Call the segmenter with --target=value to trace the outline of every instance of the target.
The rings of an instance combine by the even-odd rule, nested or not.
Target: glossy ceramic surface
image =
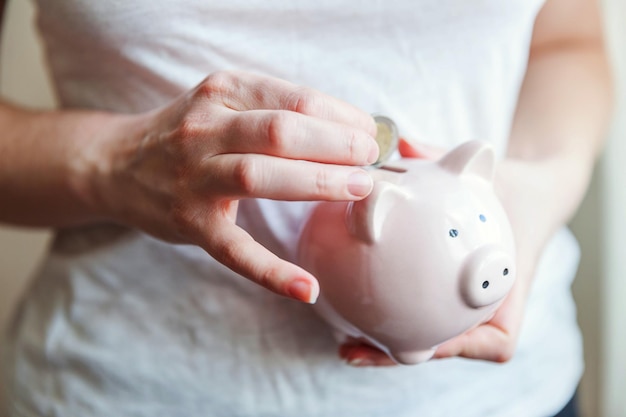
[[[350,336],[367,342],[385,351],[397,362],[407,364],[422,362],[432,356],[437,345],[489,319],[512,287],[515,278],[514,243],[507,217],[493,190],[494,154],[490,146],[482,142],[473,141],[465,143],[448,153],[439,161],[404,159],[394,162],[393,166],[372,171],[375,185],[371,195],[362,201],[350,203],[320,203],[311,214],[300,236],[298,262],[317,277],[320,283],[321,295],[315,307],[318,313],[334,327],[340,337]]]

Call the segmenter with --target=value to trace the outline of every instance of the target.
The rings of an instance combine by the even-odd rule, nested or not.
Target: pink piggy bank
[[[490,319],[513,285],[516,274],[513,237],[508,219],[493,189],[495,158],[492,148],[483,142],[473,141],[460,145],[437,162],[415,159],[402,159],[389,166],[372,171],[374,186],[372,193],[363,201],[346,203],[324,202],[317,205],[306,222],[299,240],[298,262],[319,279],[321,292],[315,310],[335,328],[337,337],[349,336],[378,347],[399,363],[414,364],[430,359],[438,345]]]

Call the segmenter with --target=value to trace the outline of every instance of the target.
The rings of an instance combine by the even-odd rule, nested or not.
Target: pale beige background
[[[8,2],[8,9],[5,15],[0,60],[0,86],[3,96],[23,104],[41,108],[53,106],[52,94],[44,73],[37,42],[32,27],[32,9],[29,1],[15,0]],[[27,230],[4,227],[0,227],[0,326],[3,330],[0,334],[0,345],[4,337],[4,328],[9,314],[20,292],[26,284],[30,273],[34,269],[44,250],[50,234],[39,230]],[[0,416],[5,415],[2,410],[4,395],[4,387],[0,386]],[[0,205],[4,199],[0,195]]]
[[[613,174],[608,163],[609,169],[602,165],[588,197],[573,224],[574,231],[581,242],[584,255],[580,273],[575,285],[575,292],[579,306],[580,320],[585,336],[587,370],[581,388],[583,408],[587,417],[626,417],[623,400],[615,399],[606,393],[626,391],[626,386],[622,385],[619,376],[611,380],[609,370],[623,366],[625,353],[621,355],[607,348],[617,344],[612,341],[610,327],[607,331],[607,315],[610,310],[601,301],[613,287],[605,282],[607,263],[601,247],[608,241],[603,231],[610,227],[601,221],[606,203],[602,189],[608,182],[605,177]],[[45,77],[38,47],[32,28],[32,10],[29,0],[10,0],[2,45],[0,87],[4,96],[24,104],[39,107],[51,107],[53,102],[51,93]],[[46,232],[0,227],[0,326],[4,327],[9,313],[19,293],[27,283],[29,274],[33,271],[45,248],[50,235]],[[621,0],[605,0],[611,10],[620,9]],[[612,35],[619,36],[619,27],[612,29]],[[3,401],[0,393],[0,406]],[[612,356],[603,354],[613,352]],[[614,359],[622,362],[616,364]]]

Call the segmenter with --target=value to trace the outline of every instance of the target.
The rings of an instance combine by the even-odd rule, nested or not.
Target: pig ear
[[[449,152],[438,162],[440,166],[448,171],[461,176],[473,176],[481,178],[489,182],[493,181],[495,166],[495,156],[494,151],[490,144],[480,141],[470,141],[459,146]]]
[[[377,242],[380,237],[384,223],[392,208],[400,199],[406,198],[406,193],[399,186],[386,181],[375,181],[373,189],[369,196],[362,200],[350,203],[347,210],[345,222],[349,233],[356,238],[366,243],[371,244]]]

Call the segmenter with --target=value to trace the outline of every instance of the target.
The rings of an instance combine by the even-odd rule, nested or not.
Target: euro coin
[[[390,118],[380,115],[375,115],[374,118],[377,128],[376,141],[379,147],[379,156],[377,160],[373,165],[378,167],[388,161],[398,147],[399,137],[397,126]]]

